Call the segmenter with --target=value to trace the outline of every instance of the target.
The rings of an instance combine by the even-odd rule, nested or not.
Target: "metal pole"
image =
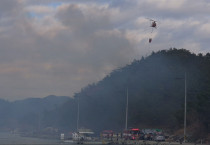
[[[184,115],[184,142],[186,142],[186,119],[187,109],[186,111],[187,107],[187,84],[186,79],[187,75],[186,77],[186,71],[185,73],[185,102]]]
[[[80,112],[79,107],[79,96],[78,99],[78,106],[77,119],[77,132],[79,132],[79,110]]]
[[[40,116],[40,112],[39,111],[38,118],[38,131],[40,131],[40,129],[41,123],[39,122],[41,122],[40,118],[41,120]]]
[[[127,90],[127,97],[126,110],[126,119],[125,130],[127,130],[127,125],[128,113],[128,87]]]

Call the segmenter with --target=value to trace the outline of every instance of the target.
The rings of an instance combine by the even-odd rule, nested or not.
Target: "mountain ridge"
[[[129,105],[128,126],[143,128],[157,128],[159,127],[167,129],[175,130],[179,128],[183,128],[184,105],[185,87],[185,72],[187,75],[186,79],[187,83],[187,101],[188,106],[187,111],[189,115],[187,118],[188,127],[195,125],[197,123],[195,120],[191,120],[199,111],[198,105],[204,97],[207,102],[210,100],[209,96],[205,95],[210,93],[210,54],[208,53],[205,55],[199,54],[197,55],[185,49],[178,49],[175,48],[167,50],[162,50],[157,52],[153,52],[151,55],[140,60],[135,60],[130,64],[118,69],[114,70],[102,80],[96,83],[91,84],[81,90],[81,92],[75,94],[74,107],[76,107],[77,97],[80,101],[80,126],[82,127],[91,128],[99,132],[106,129],[121,130],[124,128],[125,124],[126,89],[128,88],[129,96]],[[75,130],[75,126],[69,124],[76,124],[76,116],[75,112],[71,112],[70,110],[76,111],[77,109],[70,107],[73,106],[72,102],[62,107],[69,111],[65,115],[69,114],[72,118],[65,117],[69,121],[68,125],[71,130]],[[198,127],[205,125],[205,129],[199,132],[209,132],[209,116],[202,116],[205,120],[201,119],[201,116],[196,116],[199,123]],[[206,108],[202,110],[207,113],[210,113],[209,109],[206,105]]]
[[[135,60],[130,64],[118,69],[114,70],[100,81],[89,85],[81,89],[80,93],[75,93],[74,97],[68,99],[61,104],[56,106],[51,105],[52,108],[48,110],[44,109],[41,113],[29,114],[20,118],[17,123],[26,124],[36,130],[38,127],[37,122],[37,118],[40,117],[40,126],[42,129],[48,127],[57,128],[64,131],[76,131],[77,127],[78,101],[79,99],[79,110],[80,108],[79,125],[80,128],[90,128],[99,133],[103,130],[110,129],[116,131],[122,131],[125,127],[125,112],[127,89],[129,97],[128,122],[128,127],[149,128],[160,128],[173,131],[183,128],[184,112],[185,82],[185,78],[187,83],[187,130],[189,130],[188,134],[197,138],[207,135],[210,131],[210,108],[209,104],[210,100],[210,52],[205,55],[201,54],[195,54],[185,49],[181,49],[171,48],[171,49],[154,52],[149,56],[143,57],[139,60]],[[6,115],[5,120],[11,119],[14,122],[14,118],[10,116]],[[5,123],[0,121],[0,126]],[[0,109],[0,113],[5,114],[5,112],[2,112]],[[35,118],[31,120],[26,118]]]

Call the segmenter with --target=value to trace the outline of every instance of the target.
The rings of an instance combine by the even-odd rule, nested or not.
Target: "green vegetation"
[[[18,131],[22,132],[26,131],[35,132],[42,128],[44,128],[49,127],[48,123],[43,122],[44,115],[49,113],[56,109],[61,105],[69,100],[71,100],[71,98],[63,96],[59,96],[61,97],[51,95],[44,98],[32,98],[10,102],[0,99],[0,131]]]
[[[208,135],[210,128],[210,95],[210,54],[203,55],[201,54],[196,55],[184,49],[171,49],[169,50],[164,50],[153,53],[149,56],[140,60],[135,60],[130,64],[122,68],[116,69],[103,79],[95,84],[92,84],[82,89],[80,93],[75,94],[75,98],[80,100],[80,127],[92,128],[96,131],[100,131],[106,129],[112,129],[120,131],[124,128],[125,124],[126,91],[128,87],[129,101],[129,107],[128,126],[143,128],[167,128],[173,130],[183,128],[184,106],[184,85],[185,71],[187,75],[187,102],[188,106],[187,113],[187,118],[188,134],[190,135],[199,136],[196,134]],[[76,126],[76,115],[75,111],[76,105],[72,105],[72,101],[70,101],[60,108],[60,112],[65,112],[61,117],[63,122],[62,126],[70,126],[73,131]]]
[[[80,117],[79,126],[81,127],[90,128],[97,132],[107,129],[111,129],[117,131],[122,131],[125,126],[126,91],[128,90],[129,99],[128,124],[129,127],[149,128],[158,128],[176,130],[183,128],[184,112],[184,100],[185,92],[184,88],[185,72],[187,75],[187,131],[188,135],[198,138],[205,136],[210,132],[210,54],[208,53],[205,55],[200,54],[196,55],[184,49],[173,49],[154,52],[146,58],[142,57],[141,60],[135,60],[130,64],[122,68],[118,68],[112,72],[102,80],[94,84],[91,84],[81,90],[81,92],[75,94],[73,99],[69,99],[64,103],[50,109],[42,109],[39,120],[40,126],[41,128],[50,127],[58,128],[63,130],[72,131],[76,131],[77,109],[78,97],[80,101]],[[32,118],[39,114],[26,113],[25,116],[18,115],[15,119],[13,112],[13,117],[9,116],[14,109],[9,108],[5,109],[8,111],[5,115],[5,110],[1,108],[0,113],[5,116],[0,121],[0,126],[7,123],[14,124],[14,121],[22,121],[29,126],[38,126],[36,120]],[[1,105],[4,109],[8,105]],[[5,101],[3,103],[0,101],[3,104],[10,103]],[[28,106],[26,104],[21,106]]]

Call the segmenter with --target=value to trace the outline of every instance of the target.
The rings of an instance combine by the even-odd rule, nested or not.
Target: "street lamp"
[[[125,130],[127,130],[128,118],[128,87],[127,90],[127,95],[126,108],[126,119],[125,126]]]
[[[185,73],[185,100],[184,113],[184,142],[186,142],[186,119],[187,109],[186,111],[187,107],[187,84],[186,79],[187,75],[186,77],[186,71]]]
[[[184,82],[184,92],[185,90],[184,94],[185,92],[184,106],[184,141],[182,142],[186,142],[186,122],[187,108],[187,76],[185,71]],[[179,79],[184,79],[182,78],[176,78]]]
[[[79,114],[80,116],[79,112],[80,111],[79,108],[80,110],[79,102],[79,97],[78,95],[78,99],[77,110],[77,132],[79,132]]]

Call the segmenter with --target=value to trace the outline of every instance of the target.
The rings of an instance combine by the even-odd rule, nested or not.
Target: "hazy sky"
[[[195,53],[205,53],[210,51],[210,1],[204,0],[0,0],[0,98],[11,100],[21,99],[31,97],[44,97],[52,94],[60,96],[70,96],[79,91],[88,84],[99,81],[113,70],[130,63],[135,59],[139,59],[143,56],[148,56],[152,51],[156,51],[162,49],[168,49],[172,47],[187,49]],[[150,23],[149,18],[157,20],[158,28],[153,30],[149,27]],[[147,43],[150,36],[153,40],[151,44]]]

